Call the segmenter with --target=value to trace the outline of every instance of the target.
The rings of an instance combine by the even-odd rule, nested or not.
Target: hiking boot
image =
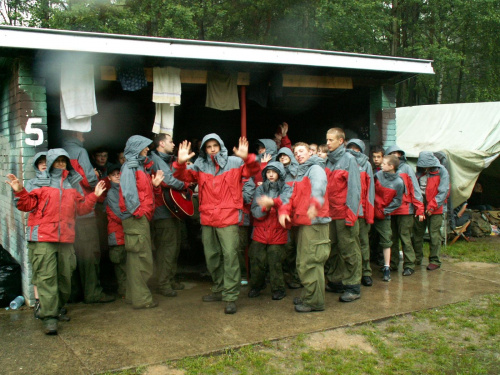
[[[405,268],[402,274],[404,276],[411,276],[415,271],[413,269],[409,268]]]
[[[384,267],[383,272],[383,281],[387,282],[391,280],[390,271],[391,273],[390,267]]]
[[[279,300],[283,299],[286,295],[285,291],[283,290],[277,290],[272,293],[272,300]]]
[[[165,289],[167,290],[160,291],[160,294],[166,297],[175,297],[177,296],[177,292],[175,290],[171,289]]]
[[[182,290],[186,287],[185,286],[183,283],[177,282],[172,282],[171,284],[171,288],[175,291],[178,290]]]
[[[137,306],[132,307],[135,309],[149,309],[158,307],[158,302],[153,300],[153,301],[145,305],[139,306],[135,307]]]
[[[41,308],[39,299],[36,299],[35,302],[33,311],[35,320],[40,318],[39,314],[40,312],[40,308]]]
[[[63,321],[67,322],[71,320],[71,319],[67,314],[67,310],[65,308],[61,308],[59,314],[57,318],[59,321]]]
[[[440,265],[435,265],[437,264],[430,263],[427,267],[426,269],[430,271],[436,270],[440,268]]]
[[[55,319],[48,319],[44,321],[44,333],[47,335],[57,335],[57,320]]]
[[[325,309],[315,309],[305,304],[299,304],[295,305],[295,311],[301,313],[306,313],[316,311],[322,311]]]
[[[336,293],[344,293],[345,289],[345,286],[341,283],[343,282],[328,282],[325,287],[325,289],[327,292]]]
[[[226,313],[224,314],[235,314],[237,312],[237,308],[235,302],[231,301],[229,302],[227,302],[224,312]]]
[[[303,286],[299,283],[295,282],[288,282],[287,285],[289,289],[299,289]]]
[[[295,305],[299,305],[304,303],[303,302],[301,298],[299,297],[295,297],[293,300],[293,304]]]
[[[361,279],[361,284],[365,286],[369,287],[373,285],[373,281],[371,277],[369,276],[363,276]]]
[[[203,302],[211,302],[222,301],[222,293],[220,292],[216,292],[218,293],[212,293],[208,295],[203,296],[202,299]]]
[[[254,298],[259,296],[261,292],[261,290],[259,289],[253,288],[249,291],[248,296],[250,298]]]
[[[339,301],[342,302],[351,302],[356,300],[360,298],[361,297],[360,292],[360,286],[359,284],[357,285],[349,285],[345,286],[345,290],[343,294],[339,297]]]

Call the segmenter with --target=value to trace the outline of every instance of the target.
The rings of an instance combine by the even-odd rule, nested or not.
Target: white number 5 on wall
[[[42,118],[29,118],[25,130],[26,135],[27,134],[36,134],[38,137],[38,139],[34,139],[28,138],[25,139],[26,144],[32,146],[37,146],[42,144],[43,142],[43,132],[41,129],[35,128],[32,127],[32,124],[37,124],[42,122]]]

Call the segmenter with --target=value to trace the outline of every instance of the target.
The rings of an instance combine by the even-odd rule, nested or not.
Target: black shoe
[[[272,295],[272,300],[279,300],[283,299],[286,295],[285,291],[283,290],[276,290],[278,291],[274,291]]]
[[[216,293],[214,293],[207,295],[203,296],[202,299],[203,302],[211,302],[222,301],[222,293],[220,292]]]
[[[36,299],[35,302],[33,311],[35,320],[40,318],[39,314],[40,312],[40,308],[41,308],[39,299]]]
[[[325,287],[325,289],[327,292],[336,293],[344,293],[345,289],[345,286],[341,283],[343,282],[328,282]]]
[[[358,293],[352,290],[347,290],[339,297],[339,301],[342,302],[350,302],[360,299],[360,293]]]
[[[174,291],[177,290],[182,290],[186,287],[185,286],[183,283],[177,282],[173,282],[171,283],[171,287]]]
[[[249,291],[248,296],[250,298],[254,298],[259,296],[261,292],[261,290],[259,289],[253,288]]]
[[[58,318],[59,321],[63,321],[67,322],[71,320],[71,319],[67,314],[67,310],[65,308],[61,308],[59,313]]]
[[[44,333],[47,335],[57,335],[57,320],[55,319],[49,319],[45,321],[44,322]]]
[[[166,297],[176,297],[177,295],[177,294],[176,290],[170,289],[166,289],[168,290],[160,291],[160,294]]]
[[[415,272],[414,270],[409,268],[405,268],[402,274],[404,276],[410,276]]]
[[[293,300],[293,304],[295,305],[299,305],[303,304],[303,302],[301,298],[299,297],[295,297]]]
[[[383,278],[382,280],[386,282],[389,282],[391,279],[390,273],[391,271],[389,267],[384,267],[383,274]]]
[[[226,313],[224,314],[235,314],[237,312],[237,308],[235,302],[231,301],[229,302],[227,302],[224,312]]]
[[[361,284],[365,286],[369,287],[373,285],[373,281],[371,277],[369,276],[363,276],[361,280]]]

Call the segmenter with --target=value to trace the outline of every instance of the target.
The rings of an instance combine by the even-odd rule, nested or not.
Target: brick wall
[[[372,88],[370,92],[370,135],[371,145],[382,145],[383,147],[387,147],[395,143],[396,143],[396,104],[395,85],[385,85],[376,88]]]
[[[38,152],[47,150],[47,113],[45,79],[34,75],[31,59],[16,59],[12,61],[10,73],[0,80],[0,105],[1,109],[0,126],[0,174],[4,180],[7,174],[12,173],[24,180],[29,180],[35,176],[32,164],[33,156]],[[33,289],[31,283],[31,266],[27,258],[25,233],[27,214],[19,211],[13,206],[13,194],[11,188],[1,180],[0,187],[0,244],[21,264],[23,293],[28,302],[33,303]]]

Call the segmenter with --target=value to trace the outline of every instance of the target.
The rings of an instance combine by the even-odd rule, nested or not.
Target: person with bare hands
[[[34,277],[37,281],[37,285],[40,302],[39,316],[44,325],[44,332],[49,335],[57,335],[57,320],[69,321],[69,317],[60,312],[70,296],[71,290],[71,275],[76,266],[73,244],[75,237],[75,217],[92,211],[99,196],[106,190],[103,182],[99,182],[95,187],[95,191],[84,196],[79,183],[82,178],[71,166],[68,153],[62,149],[52,149],[47,152],[47,167],[45,177],[37,182],[37,188],[28,193],[16,176],[12,174],[7,175],[9,184],[14,191],[18,209],[25,212],[31,212],[38,218],[35,225],[28,229],[28,241],[36,242],[32,259]]]
[[[289,125],[285,122],[283,122],[283,123],[279,125],[276,131],[274,136],[274,140],[278,149],[280,148],[287,147],[287,148],[292,149],[292,144],[287,134],[289,127]]]
[[[236,303],[240,290],[241,274],[238,259],[239,231],[238,226],[240,211],[243,207],[242,182],[243,177],[251,177],[260,171],[260,167],[255,154],[248,154],[248,140],[242,136],[239,140],[239,146],[233,150],[235,156],[230,156],[221,138],[216,133],[210,133],[203,138],[199,156],[192,165],[187,166],[186,162],[195,154],[189,152],[190,142],[184,141],[179,145],[178,158],[173,164],[174,177],[186,182],[197,182],[199,187],[199,207],[202,230],[202,239],[208,269],[211,274],[214,284],[212,288],[212,293],[203,297],[203,302],[226,301],[225,314],[234,314],[237,310]]]
[[[134,135],[128,139],[124,150],[126,161],[121,168],[119,199],[119,206],[123,216],[122,223],[125,240],[125,249],[127,253],[126,268],[126,294],[135,309],[145,309],[157,307],[158,303],[153,298],[147,283],[153,272],[153,263],[151,242],[150,225],[155,209],[155,194],[161,194],[160,184],[165,176],[161,170],[157,171],[154,178],[149,175],[153,164],[147,157],[151,140],[142,136]]]
[[[299,141],[294,148],[295,157],[299,164],[297,174],[290,199],[281,198],[284,203],[278,210],[280,224],[284,227],[290,225],[297,228],[297,265],[298,275],[303,286],[301,297],[294,298],[295,311],[303,313],[314,311],[322,311],[325,307],[325,289],[324,266],[330,251],[329,228],[328,224],[331,220],[329,216],[329,209],[327,195],[327,179],[324,161],[315,155],[311,155],[308,144]],[[259,204],[264,209],[268,210],[271,206],[271,201],[266,199],[260,199]]]

